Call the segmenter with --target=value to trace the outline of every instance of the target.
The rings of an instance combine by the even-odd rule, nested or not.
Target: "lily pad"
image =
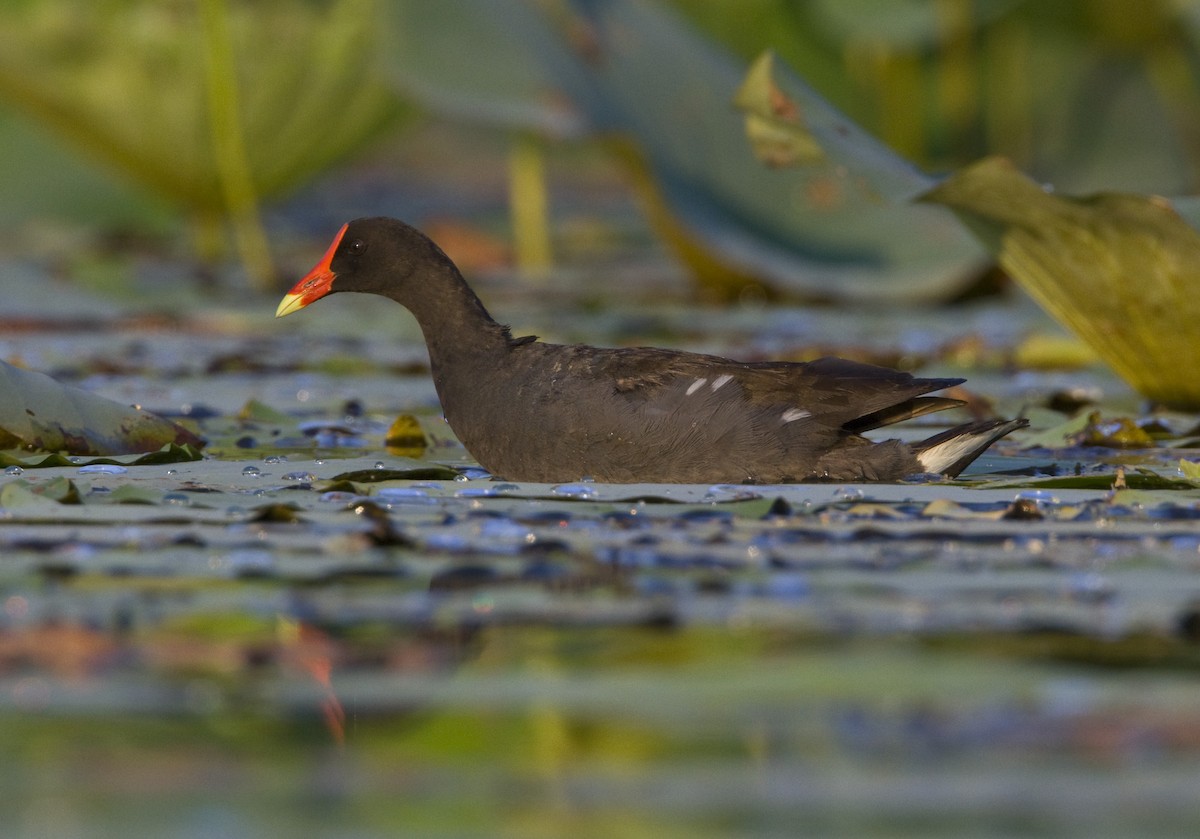
[[[1053,317],[1080,337],[1130,385],[1153,401],[1182,410],[1200,409],[1200,346],[1193,334],[1200,315],[1200,234],[1166,198],[1124,193],[1103,193],[1082,199],[1058,195],[1029,179],[1004,158],[988,158],[958,172],[920,199],[950,207],[996,256],[1004,269]]]
[[[31,450],[60,451],[78,455],[109,454],[156,451],[169,444],[203,446],[203,441],[191,431],[139,408],[125,406],[74,387],[64,385],[43,374],[24,370],[0,361],[0,446],[7,448],[19,447]]]

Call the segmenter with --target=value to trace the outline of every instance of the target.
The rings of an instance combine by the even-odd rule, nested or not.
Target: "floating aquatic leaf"
[[[117,487],[103,497],[104,503],[119,504],[134,504],[157,505],[162,503],[164,492],[155,488],[125,484]]]
[[[1072,446],[1089,425],[1090,419],[1088,413],[1084,412],[1055,426],[1036,432],[1023,438],[1022,443],[1024,448],[1028,449],[1037,448],[1047,448],[1054,449]]]
[[[1104,419],[1099,412],[1092,412],[1088,417],[1087,425],[1076,438],[1075,445],[1114,448],[1154,448],[1155,440],[1133,420],[1127,417]]]
[[[203,442],[195,433],[139,408],[129,408],[77,388],[64,385],[43,374],[25,370],[0,362],[0,445],[6,448],[22,447],[29,450],[64,451],[74,454],[117,454],[158,450],[169,444],[202,446]]]
[[[8,452],[0,452],[0,466],[24,469],[82,466],[101,464],[115,464],[127,466],[135,466],[189,462],[200,460],[203,456],[199,450],[190,444],[178,445],[170,442],[159,450],[139,455],[125,455],[114,457],[77,457],[71,458],[59,453],[33,457],[16,455]]]
[[[237,419],[244,422],[272,425],[293,425],[295,421],[290,415],[256,399],[249,399],[236,414]]]
[[[386,434],[385,443],[389,454],[412,458],[420,458],[428,446],[428,441],[419,421],[416,417],[410,414],[401,414],[393,421]]]
[[[48,501],[60,504],[77,505],[83,503],[78,486],[72,481],[64,477],[57,477],[45,482],[34,482],[23,478],[5,484],[0,490],[0,507],[16,507],[32,503],[36,504]]]
[[[963,169],[926,194],[921,200],[950,207],[996,256],[1001,264],[1049,314],[1082,338],[1130,385],[1156,402],[1182,409],[1200,409],[1200,378],[1192,373],[1200,367],[1200,344],[1193,335],[1200,313],[1196,289],[1200,287],[1200,235],[1165,198],[1111,192],[1086,198],[1059,197],[1028,178],[1003,158],[990,158]]]
[[[412,460],[412,466],[357,470],[338,474],[329,479],[331,482],[372,483],[395,480],[453,480],[459,476],[458,471],[447,467]]]

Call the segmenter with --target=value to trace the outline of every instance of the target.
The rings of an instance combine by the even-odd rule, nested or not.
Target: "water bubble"
[[[289,472],[282,475],[282,480],[293,482],[306,483],[312,483],[318,479],[313,473],[302,471],[295,472]]]
[[[498,494],[495,487],[469,487],[458,490],[454,493],[455,497],[463,498],[482,497],[490,497]]]
[[[472,467],[463,467],[460,471],[460,475],[467,480],[489,480],[492,476],[488,471],[480,467]]]
[[[373,468],[377,470],[382,470],[385,468],[385,464],[381,461],[376,461]]]
[[[91,464],[79,468],[79,473],[98,474],[124,474],[128,472],[128,468],[120,465],[112,464]]]
[[[589,486],[581,483],[574,484],[564,484],[553,487],[551,491],[553,494],[571,498],[588,499],[597,497],[597,491],[593,486]]]
[[[267,464],[278,464],[286,462],[286,457],[277,455],[271,455],[264,457],[263,462]]]
[[[1032,501],[1038,504],[1060,504],[1060,499],[1049,490],[1033,489],[1026,489],[1018,492],[1015,497],[1015,500],[1025,500]]]
[[[5,468],[4,473],[7,476],[18,476],[24,473],[24,467],[13,465]]]
[[[723,502],[758,499],[760,495],[744,486],[733,484],[717,484],[709,487],[705,494],[700,500],[707,503]]]
[[[252,464],[243,468],[242,473],[243,476],[254,477],[258,477],[262,474],[260,469]]]
[[[190,506],[191,500],[187,494],[181,493],[168,493],[163,496],[162,500],[164,504],[184,506]]]
[[[178,474],[178,470],[175,468],[168,468],[166,471],[166,475],[171,476]]]
[[[411,498],[415,497],[426,498],[430,495],[423,489],[412,487],[385,487],[379,489],[375,495],[385,498]]]
[[[834,496],[840,500],[853,501],[860,501],[865,498],[865,494],[863,490],[857,487],[840,487],[835,491]]]
[[[425,490],[414,487],[386,487],[378,489],[375,493],[375,497],[385,503],[396,505],[434,505],[438,503],[437,499],[432,497]]]

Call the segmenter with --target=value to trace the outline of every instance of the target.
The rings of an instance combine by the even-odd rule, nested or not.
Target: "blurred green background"
[[[691,68],[677,65],[674,40],[708,39],[706,57],[739,69],[768,47],[855,122],[928,172],[948,171],[991,153],[1005,154],[1026,172],[1073,192],[1115,188],[1169,194],[1195,192],[1200,128],[1196,66],[1200,2],[1064,0],[1052,4],[1011,0],[703,0],[619,3],[543,0],[445,3],[360,0],[141,2],[130,0],[85,4],[55,0],[6,0],[0,10],[0,178],[5,198],[0,208],[8,251],[19,253],[66,230],[174,242],[187,229],[190,257],[207,266],[223,266],[233,253],[261,289],[280,284],[261,214],[284,206],[299,191],[313,205],[313,184],[338,183],[334,175],[369,166],[377,189],[403,208],[414,200],[385,194],[406,184],[389,176],[426,162],[451,180],[454,161],[436,153],[448,131],[470,138],[502,136],[512,224],[518,262],[535,272],[552,260],[556,212],[547,198],[545,172],[574,168],[608,173],[613,160],[647,196],[671,174],[653,165],[648,172],[597,139],[619,132],[645,153],[646,126],[613,117],[614,100],[630,112],[638,95],[663,96],[663,88],[627,80],[618,95],[595,82],[606,69],[588,30],[593,20],[622,5],[662,15],[682,34],[648,45],[663,50],[662,71],[685,91]],[[737,120],[725,96],[696,89],[695,99],[720,119]],[[281,236],[325,230],[311,219],[282,227]],[[654,229],[670,242],[671,195]],[[694,274],[704,277],[706,260],[684,256]]]

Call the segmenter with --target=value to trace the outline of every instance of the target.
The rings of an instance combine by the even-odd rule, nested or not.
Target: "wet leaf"
[[[123,504],[157,505],[162,503],[164,492],[148,487],[137,486],[130,484],[125,484],[114,489],[104,497],[104,503]]]
[[[144,465],[178,463],[200,460],[203,456],[199,450],[189,443],[181,445],[170,443],[158,450],[139,455],[125,455],[113,457],[91,457],[75,456],[71,458],[58,453],[42,456],[22,456],[7,452],[0,452],[0,466],[7,467],[15,466],[24,469],[36,468],[75,467],[94,465]]]
[[[1132,194],[1104,193],[1085,198],[1058,196],[1025,176],[1003,158],[990,158],[963,169],[926,194],[921,200],[950,207],[997,257],[1001,265],[1053,317],[1084,340],[1128,383],[1150,399],[1178,409],[1200,409],[1200,379],[1192,373],[1200,367],[1200,344],[1192,336],[1200,311],[1195,289],[1200,287],[1200,235],[1165,198]]]
[[[57,477],[44,482],[34,482],[23,479],[18,479],[5,484],[0,490],[0,507],[14,507],[51,502],[58,504],[77,505],[82,504],[81,494],[75,483],[64,477]]]
[[[1088,422],[1082,431],[1075,438],[1075,445],[1111,448],[1154,448],[1155,440],[1131,418],[1123,417],[1104,419],[1099,412],[1093,412],[1088,417]]]
[[[1027,449],[1042,448],[1057,449],[1071,446],[1086,429],[1091,421],[1088,413],[1084,412],[1056,426],[1033,433],[1024,437],[1022,447]]]
[[[116,454],[157,450],[171,443],[199,447],[204,443],[193,432],[138,408],[128,408],[112,401],[60,383],[43,374],[25,370],[0,362],[0,438],[7,449],[17,446],[30,450],[63,451],[72,454]]]
[[[419,421],[416,417],[410,414],[401,414],[393,422],[386,433],[385,444],[390,455],[419,459],[428,446],[428,441]]]
[[[235,416],[239,421],[258,424],[269,425],[290,426],[294,424],[294,419],[286,413],[278,410],[256,399],[251,399],[245,403]]]
[[[1178,467],[1183,477],[1191,481],[1200,482],[1200,462],[1192,461],[1184,459],[1179,460]]]
[[[459,474],[457,470],[433,464],[421,463],[414,461],[412,466],[357,470],[338,474],[328,480],[335,482],[342,482],[366,484],[398,480],[454,480]]]

